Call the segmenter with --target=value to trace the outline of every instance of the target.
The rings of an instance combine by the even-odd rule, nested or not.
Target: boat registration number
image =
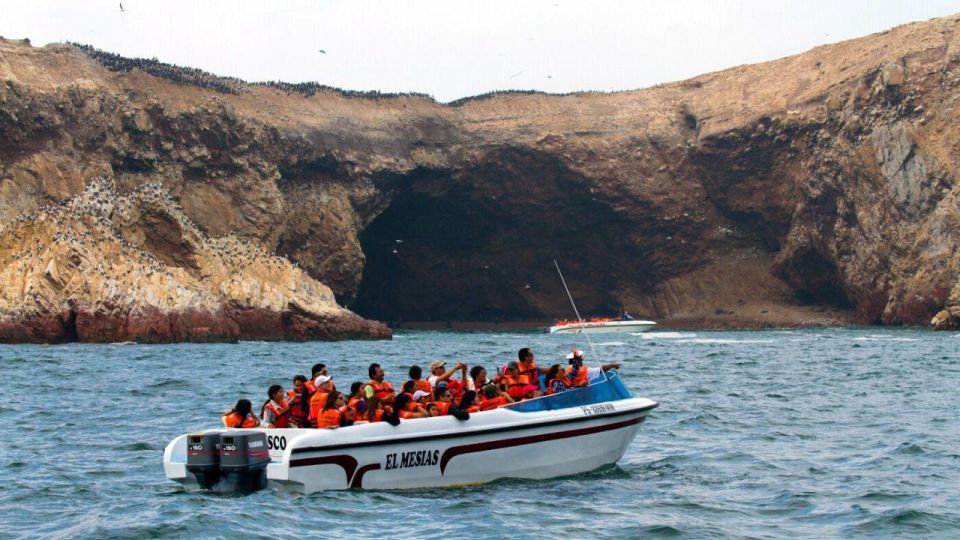
[[[604,403],[602,404],[586,406],[581,406],[583,413],[587,416],[607,413],[616,411],[614,405],[610,403]]]

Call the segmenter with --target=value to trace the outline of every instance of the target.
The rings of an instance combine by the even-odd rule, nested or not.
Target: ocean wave
[[[611,347],[622,346],[626,345],[626,343],[621,341],[613,341],[609,342],[606,342],[596,343],[596,346],[609,346]]]
[[[774,343],[774,340],[752,339],[742,339],[710,338],[695,338],[693,339],[681,339],[676,342],[679,343],[708,344],[755,344]]]
[[[673,332],[669,332],[653,331],[655,332],[632,333],[629,335],[639,336],[645,339],[676,339],[691,338],[697,336],[697,333]]]
[[[922,341],[918,338],[912,338],[896,337],[888,335],[869,335],[867,336],[863,336],[851,338],[852,341],[858,341],[862,342],[867,341],[890,341],[907,342],[911,342]]]

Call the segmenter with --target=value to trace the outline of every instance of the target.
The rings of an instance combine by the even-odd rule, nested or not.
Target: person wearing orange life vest
[[[479,408],[480,411],[485,411],[494,409],[512,402],[512,400],[505,392],[501,392],[495,385],[488,385],[483,389],[484,396],[484,400],[480,403]]]
[[[330,393],[333,391],[330,377],[325,375],[319,375],[315,381],[317,389],[310,399],[308,419],[310,425],[316,425],[318,414],[325,404]]]
[[[574,348],[567,356],[568,362],[570,366],[566,370],[565,374],[570,383],[569,387],[581,387],[589,385],[591,381],[600,378],[604,372],[620,368],[621,363],[611,363],[603,364],[599,367],[587,367],[583,365],[583,356],[581,351]]]
[[[447,381],[449,383],[455,381],[451,378],[457,371],[461,371],[462,384],[466,384],[466,371],[467,365],[461,362],[457,363],[452,369],[444,370],[446,363],[438,360],[431,363],[430,369],[431,374],[427,379],[431,386],[431,391],[436,388],[437,384],[442,381]]]
[[[540,382],[540,374],[549,371],[545,368],[541,368],[537,365],[533,351],[529,348],[524,347],[518,351],[518,365],[520,375],[525,376],[530,384],[535,385],[538,389],[542,389]]]
[[[444,416],[448,415],[453,401],[447,385],[441,381],[434,390],[434,398],[433,403],[438,407],[438,416]]]
[[[341,426],[341,410],[346,404],[346,400],[343,394],[333,389],[328,395],[323,406],[318,412],[316,424],[318,428],[329,428]]]
[[[469,413],[479,412],[480,408],[477,402],[477,392],[470,390],[464,392],[459,405],[460,409]]]
[[[402,394],[397,395],[394,405],[394,408],[400,419],[408,419],[423,418],[429,416],[426,410],[420,404],[413,402],[408,394]]]
[[[410,366],[408,373],[410,380],[414,382],[415,390],[420,390],[428,393],[432,391],[431,383],[422,379],[422,370],[419,365]]]
[[[251,413],[252,405],[248,399],[241,399],[236,403],[235,407],[223,415],[221,419],[225,427],[230,428],[252,428],[260,425],[260,421]]]
[[[369,399],[376,396],[381,402],[388,403],[392,401],[395,397],[396,393],[392,384],[384,380],[385,377],[383,368],[378,363],[372,363],[368,369],[368,374],[371,380],[366,384],[365,389],[366,397]]]
[[[270,386],[268,390],[268,398],[262,406],[260,415],[261,417],[261,425],[267,428],[285,428],[290,427],[290,408],[288,403],[284,398],[284,392],[281,386],[276,384]]]
[[[519,374],[519,366],[517,362],[512,361],[507,364],[501,382],[501,386],[509,395],[513,400],[518,401],[524,397],[528,392],[530,384],[526,377]]]
[[[293,389],[287,392],[287,400],[289,407],[289,419],[290,427],[298,428],[307,427],[308,423],[309,401],[304,405],[302,399],[305,387],[304,386],[308,379],[303,375],[296,375],[293,379]]]
[[[555,364],[549,368],[546,377],[545,375],[546,388],[545,395],[550,395],[564,391],[572,386],[572,381],[569,380],[566,375],[566,371],[562,368],[560,364]]]

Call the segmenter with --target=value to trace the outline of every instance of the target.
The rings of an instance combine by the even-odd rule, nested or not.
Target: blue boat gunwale
[[[586,387],[572,388],[562,392],[508,404],[502,407],[513,411],[525,413],[557,410],[580,406],[584,406],[607,402],[612,402],[632,398],[631,394],[615,371],[608,371],[601,374],[602,378],[595,379]]]

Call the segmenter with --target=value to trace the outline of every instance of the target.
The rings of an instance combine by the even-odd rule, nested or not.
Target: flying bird
[[[525,71],[526,70],[522,70],[510,76],[510,78],[514,78],[524,73]]]
[[[326,53],[326,51],[322,49],[319,49],[318,52],[325,55]]]
[[[121,12],[125,12],[125,10],[122,3],[119,4],[119,5]]]

